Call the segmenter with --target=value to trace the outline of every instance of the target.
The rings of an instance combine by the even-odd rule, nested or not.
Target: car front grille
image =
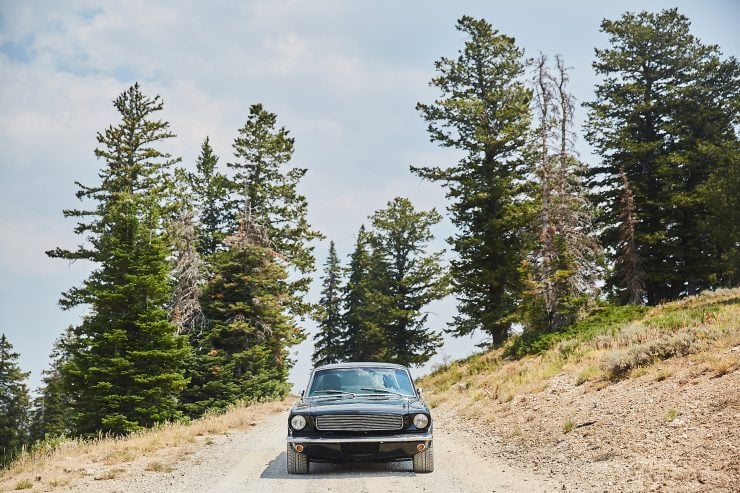
[[[374,431],[399,430],[403,428],[403,416],[391,414],[380,414],[378,415],[320,415],[316,417],[316,426],[318,430],[325,431]]]

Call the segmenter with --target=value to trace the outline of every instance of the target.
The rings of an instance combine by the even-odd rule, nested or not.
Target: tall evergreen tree
[[[206,257],[214,253],[222,246],[229,224],[234,224],[237,218],[229,215],[235,213],[227,206],[229,193],[228,178],[217,170],[219,158],[214,153],[208,137],[206,137],[201,146],[201,152],[196,162],[196,173],[188,173],[188,180],[199,225],[198,232],[198,254]]]
[[[320,313],[318,323],[318,331],[315,337],[315,347],[312,360],[315,365],[320,365],[341,362],[344,358],[342,305],[342,271],[339,259],[336,253],[335,243],[331,240],[328,255],[324,268],[323,286],[319,303]]]
[[[191,381],[183,396],[183,407],[189,415],[198,416],[208,409],[222,409],[240,400],[257,400],[283,397],[290,389],[287,379],[291,363],[287,349],[303,339],[303,333],[287,312],[293,295],[289,285],[287,271],[247,213],[244,213],[237,234],[226,239],[227,249],[215,253],[212,257],[214,275],[203,290],[202,301],[203,310],[209,324],[196,339],[195,356],[188,372]]]
[[[381,308],[387,319],[383,325],[387,344],[386,360],[404,365],[423,364],[433,356],[442,343],[441,336],[427,327],[428,315],[421,310],[430,303],[447,295],[448,279],[441,263],[443,252],[427,253],[428,244],[433,238],[430,228],[442,219],[436,211],[416,211],[408,199],[397,197],[388,203],[386,208],[378,211],[370,218],[372,223],[371,244],[387,271],[383,277],[386,284],[375,289],[384,293],[389,304]]]
[[[94,202],[94,209],[65,211],[65,216],[81,218],[74,232],[85,236],[88,243],[73,251],[58,248],[47,253],[52,257],[71,260],[86,259],[98,265],[83,284],[64,293],[60,302],[63,308],[88,304],[90,312],[76,329],[68,360],[61,368],[65,389],[72,396],[75,433],[92,434],[99,432],[127,433],[157,423],[180,418],[176,408],[177,396],[186,384],[181,366],[189,351],[183,338],[175,336],[175,329],[168,319],[167,309],[171,299],[168,258],[170,249],[165,239],[163,219],[166,213],[163,202],[171,187],[170,168],[177,160],[155,146],[174,136],[167,122],[153,118],[162,108],[161,97],[149,98],[135,84],[115,99],[114,104],[121,117],[121,122],[98,134],[99,147],[95,150],[96,156],[106,162],[99,174],[101,182],[92,187],[79,184],[78,198]]]
[[[508,335],[513,321],[515,308],[522,295],[523,276],[519,268],[529,248],[525,230],[532,214],[531,205],[521,194],[525,176],[522,157],[529,128],[531,91],[522,83],[522,50],[517,47],[513,38],[500,34],[485,20],[464,16],[457,22],[457,29],[467,37],[457,59],[442,58],[434,64],[439,75],[430,82],[441,91],[441,97],[432,104],[418,104],[417,108],[429,124],[428,129],[432,141],[462,151],[465,155],[457,164],[448,168],[430,167],[412,168],[413,172],[429,180],[442,182],[452,203],[449,209],[458,231],[449,241],[458,256],[451,263],[453,285],[459,300],[458,313],[448,330],[454,335],[465,335],[479,329],[489,335],[493,344],[501,343]]]
[[[617,241],[622,189],[619,171],[622,167],[633,192],[636,219],[634,237],[637,254],[643,261],[645,295],[648,303],[653,304],[721,284],[726,266],[722,260],[722,251],[707,224],[711,212],[702,188],[713,173],[724,173],[737,158],[738,89],[740,85],[740,69],[735,59],[721,60],[718,46],[703,44],[690,33],[690,21],[675,9],[658,12],[625,13],[619,20],[604,20],[600,27],[609,37],[611,47],[596,50],[595,72],[604,79],[596,88],[596,99],[588,104],[587,139],[601,155],[602,163],[590,170],[591,183],[602,211],[603,244],[615,245]],[[617,269],[609,284],[615,286],[624,275]]]
[[[390,299],[384,288],[388,270],[384,261],[371,246],[369,235],[363,224],[359,230],[354,251],[351,255],[348,270],[348,279],[344,289],[344,333],[342,339],[344,343],[344,361],[387,361],[390,355],[384,328],[389,321],[387,309],[390,305]]]
[[[716,163],[721,163],[700,190],[705,198],[709,212],[709,216],[704,229],[712,239],[718,250],[718,258],[717,273],[710,278],[711,282],[719,286],[740,286],[740,192],[740,142],[733,142],[723,146],[716,146],[710,153],[717,156]],[[740,98],[738,98],[738,107],[737,114],[740,115]]]
[[[31,372],[22,372],[18,365],[17,360],[20,354],[13,352],[13,348],[4,333],[0,337],[0,466],[4,465],[11,461],[27,441],[29,396],[25,382]]]
[[[311,306],[302,299],[308,289],[311,279],[304,275],[314,270],[313,246],[309,242],[322,237],[320,233],[312,229],[307,219],[307,199],[297,191],[297,187],[307,170],[302,168],[287,168],[294,152],[294,140],[284,127],[277,127],[277,115],[266,111],[259,103],[251,106],[247,121],[241,129],[233,144],[235,160],[227,165],[234,173],[230,185],[238,195],[231,203],[230,212],[237,217],[246,202],[253,220],[266,232],[272,247],[287,261],[288,265],[303,276],[291,281],[292,288],[299,296],[294,297],[293,312],[302,316],[308,313]]]
[[[72,403],[70,394],[65,391],[60,369],[68,359],[68,348],[73,341],[74,329],[71,325],[65,333],[56,340],[50,358],[50,367],[42,372],[42,385],[38,392],[38,396],[34,399],[30,417],[31,421],[30,428],[31,441],[38,441],[49,437],[58,437],[69,436],[73,430],[71,418]]]
[[[620,222],[618,230],[618,239],[615,271],[618,273],[617,286],[619,298],[622,302],[640,305],[644,303],[644,273],[636,246],[635,235],[637,224],[633,194],[627,177],[623,169],[620,169],[620,176],[623,185],[621,205]]]

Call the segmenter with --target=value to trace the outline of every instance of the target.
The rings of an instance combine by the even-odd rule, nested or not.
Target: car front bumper
[[[423,450],[432,446],[432,433],[414,433],[412,434],[405,434],[381,436],[343,437],[312,437],[288,436],[287,441],[294,447],[299,444],[303,446],[303,452],[310,460],[317,461],[335,462],[376,461],[390,461],[411,459],[419,450],[419,445],[424,445]]]

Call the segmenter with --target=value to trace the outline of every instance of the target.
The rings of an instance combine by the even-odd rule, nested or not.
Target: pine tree
[[[619,20],[604,20],[600,28],[609,36],[610,48],[596,50],[595,70],[604,80],[596,87],[596,99],[588,104],[587,139],[601,156],[603,163],[590,169],[590,181],[601,211],[602,242],[611,246],[617,243],[622,188],[618,171],[623,167],[634,197],[636,222],[634,234],[635,248],[643,266],[645,295],[648,305],[721,284],[727,266],[723,264],[722,250],[712,230],[705,227],[711,214],[703,189],[713,173],[728,169],[730,161],[737,159],[737,89],[740,85],[740,68],[734,58],[723,61],[717,46],[703,44],[690,33],[690,21],[675,9],[658,12],[625,13]],[[617,275],[608,280],[611,287],[620,283]],[[729,155],[717,150],[734,148]]]
[[[73,251],[58,248],[47,253],[52,257],[71,260],[86,259],[98,265],[83,284],[64,293],[60,303],[65,308],[88,304],[89,313],[75,330],[74,339],[69,348],[69,360],[60,368],[65,389],[72,397],[75,434],[94,434],[99,432],[126,433],[161,422],[178,419],[180,415],[176,408],[177,396],[186,384],[181,366],[189,351],[183,338],[175,336],[175,329],[168,319],[167,309],[171,299],[169,248],[165,238],[164,218],[167,212],[162,200],[170,194],[171,181],[169,168],[177,161],[154,146],[173,136],[166,121],[152,119],[162,108],[161,97],[150,98],[144,95],[137,84],[121,94],[113,103],[121,116],[121,123],[98,134],[99,147],[94,154],[106,162],[100,173],[100,184],[92,187],[79,184],[78,198],[93,201],[95,208],[87,211],[65,211],[65,216],[81,218],[74,232],[84,235],[88,243]]]
[[[344,358],[342,338],[343,334],[342,303],[342,272],[339,259],[336,253],[335,244],[331,240],[328,255],[324,268],[324,276],[322,282],[323,287],[319,301],[320,315],[318,319],[318,331],[315,337],[315,347],[312,360],[315,365],[320,365],[341,362]]]
[[[623,184],[623,190],[618,238],[618,251],[615,264],[615,274],[618,280],[618,287],[620,298],[623,303],[644,304],[644,273],[641,260],[638,254],[635,241],[635,233],[638,221],[635,215],[635,208],[633,194],[627,177],[622,168],[619,173]]]
[[[13,459],[27,441],[29,396],[25,381],[31,372],[22,372],[18,365],[17,360],[20,354],[13,352],[13,348],[4,333],[0,337],[0,466],[4,465]]]
[[[428,315],[421,310],[431,302],[443,298],[447,293],[448,281],[441,263],[443,252],[427,253],[428,244],[433,238],[430,228],[442,219],[436,211],[416,211],[408,199],[398,197],[389,202],[386,208],[378,211],[370,217],[373,228],[370,239],[373,249],[380,256],[387,271],[383,277],[387,285],[376,287],[375,291],[383,292],[386,296],[388,304],[381,307],[387,319],[383,326],[387,346],[386,361],[407,365],[421,365],[434,355],[442,343],[441,336],[427,327]]]
[[[203,332],[193,336],[195,355],[188,369],[190,383],[183,395],[183,407],[190,416],[199,416],[209,409],[222,409],[240,400],[251,401],[284,397],[290,388],[287,378],[291,364],[287,348],[302,341],[305,336],[288,312],[293,296],[284,264],[277,258],[260,226],[253,221],[247,208],[240,222],[239,232],[226,239],[227,249],[211,255],[213,276],[205,287],[202,296],[203,311],[208,323]]]
[[[715,162],[719,165],[705,184],[699,190],[705,198],[709,212],[709,216],[705,225],[705,230],[712,240],[717,249],[717,272],[711,276],[710,281],[718,286],[731,287],[740,285],[740,192],[740,142],[736,142],[716,147],[712,150],[712,155],[716,156]]]
[[[35,442],[50,437],[60,437],[69,436],[72,432],[71,410],[73,406],[69,394],[64,390],[62,375],[60,370],[67,360],[69,354],[67,349],[74,339],[74,329],[71,325],[65,333],[56,340],[50,357],[51,361],[49,369],[43,371],[42,385],[38,392],[38,396],[34,399],[31,414],[31,421],[30,430],[31,440]]]
[[[313,246],[309,242],[322,237],[320,233],[312,229],[307,219],[307,199],[297,191],[297,187],[307,170],[302,168],[287,168],[294,151],[294,140],[284,127],[277,128],[277,115],[266,111],[259,103],[251,106],[247,121],[241,129],[233,144],[235,160],[227,165],[235,172],[229,186],[239,195],[231,203],[229,209],[234,216],[242,207],[245,202],[250,206],[252,219],[265,231],[273,249],[277,251],[297,273],[304,276],[291,281],[292,288],[298,296],[294,297],[293,313],[303,316],[312,308],[303,298],[308,289],[311,279],[304,275],[314,270]]]
[[[448,331],[455,335],[465,335],[479,329],[489,335],[493,344],[501,343],[508,336],[514,317],[514,311],[523,291],[523,275],[519,268],[529,248],[526,232],[532,212],[530,202],[522,195],[525,176],[522,157],[529,128],[531,91],[522,83],[522,50],[517,47],[513,38],[497,33],[488,22],[465,16],[458,21],[456,28],[468,38],[457,59],[442,58],[434,64],[439,75],[430,82],[441,91],[442,97],[433,104],[418,104],[417,108],[427,122],[431,141],[463,151],[464,157],[457,164],[448,168],[430,167],[412,168],[413,172],[429,180],[442,182],[452,203],[449,207],[453,223],[460,229],[449,241],[458,256],[450,263],[453,285],[459,300],[458,313]]]
[[[387,266],[377,252],[371,248],[369,235],[362,224],[359,230],[354,251],[351,255],[348,270],[348,279],[344,289],[344,333],[342,339],[344,343],[344,361],[387,361],[390,355],[384,328],[389,321],[386,310],[390,305],[390,299],[384,288],[388,271]]]
[[[202,256],[206,257],[216,252],[222,246],[229,224],[236,223],[236,218],[228,215],[234,213],[227,207],[229,192],[228,178],[217,170],[219,158],[214,153],[207,136],[201,146],[201,152],[196,162],[196,173],[188,173],[188,179],[189,185],[192,190],[193,202],[198,219],[198,253]]]

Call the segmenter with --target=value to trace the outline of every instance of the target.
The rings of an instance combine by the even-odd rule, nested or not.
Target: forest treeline
[[[436,211],[417,210],[407,198],[395,197],[359,227],[354,248],[344,266],[332,241],[322,273],[320,299],[313,303],[307,295],[314,270],[314,244],[324,237],[307,222],[308,201],[297,189],[307,170],[290,165],[295,142],[273,113],[255,103],[233,141],[233,155],[224,167],[206,137],[194,166],[186,166],[162,149],[175,135],[161,118],[162,98],[147,96],[137,83],[113,101],[121,120],[98,133],[95,154],[102,164],[97,184],[77,183],[81,209],[63,211],[75,221],[81,245],[74,249],[58,248],[47,253],[54,258],[91,261],[94,267],[86,281],[62,294],[62,307],[87,306],[87,316],[59,336],[37,396],[31,401],[17,357],[4,334],[0,340],[0,458],[6,463],[26,443],[73,435],[124,434],[162,422],[192,418],[238,401],[277,398],[288,393],[289,349],[306,337],[300,323],[308,317],[316,319],[314,363],[375,359],[417,366],[429,360],[441,345],[441,332],[427,323],[427,304],[451,294],[458,300],[457,314],[444,330],[457,337],[483,332],[492,346],[504,343],[518,324],[527,335],[565,330],[597,304],[653,304],[740,282],[740,69],[734,57],[723,58],[718,46],[704,44],[690,33],[690,21],[675,9],[627,14],[600,24],[610,46],[595,50],[594,69],[599,78],[581,134],[601,158],[594,164],[584,163],[575,150],[574,99],[569,90],[569,68],[561,56],[526,57],[514,38],[498,32],[485,20],[464,16],[456,24],[465,41],[456,56],[435,61],[436,74],[430,83],[439,97],[416,105],[433,143],[460,151],[460,161],[444,166],[413,164],[409,171],[444,188],[454,230],[448,264],[443,251],[430,251],[431,230],[443,217]]]

